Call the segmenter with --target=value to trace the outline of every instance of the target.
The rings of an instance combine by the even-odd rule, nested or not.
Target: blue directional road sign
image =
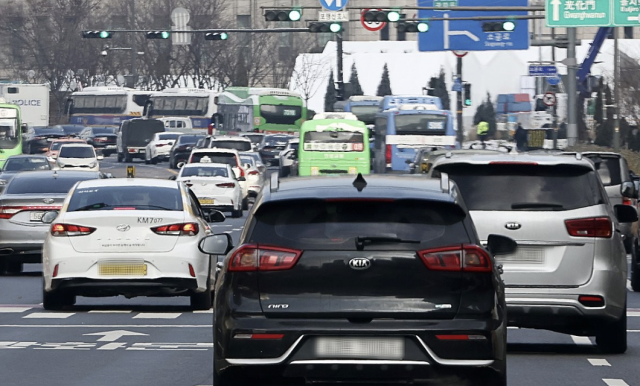
[[[322,7],[330,11],[339,11],[343,9],[343,8],[347,6],[349,0],[320,0],[320,3]]]
[[[529,65],[528,70],[528,76],[535,77],[555,77],[558,73],[556,65]]]
[[[456,77],[454,83],[452,87],[452,91],[457,92],[461,92],[462,90],[462,85],[461,81],[459,77]]]
[[[557,73],[555,76],[546,78],[549,85],[555,86],[559,84],[561,80],[560,76]]]
[[[418,35],[419,50],[423,52],[430,51],[447,51],[451,50],[462,51],[515,50],[525,50],[529,48],[529,20],[513,20],[515,27],[514,31],[483,32],[483,23],[491,20],[434,20],[429,23],[429,31]],[[507,20],[507,16],[522,15],[527,15],[527,11],[493,11],[487,12],[465,11],[449,11],[419,10],[418,15],[419,19],[438,18],[448,18],[482,16],[496,16],[496,21]],[[457,6],[489,6],[493,7],[506,6],[528,6],[528,0],[457,0]],[[425,7],[434,7],[434,0],[418,0],[418,6]]]

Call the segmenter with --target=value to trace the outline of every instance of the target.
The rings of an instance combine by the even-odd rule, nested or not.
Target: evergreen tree
[[[482,103],[477,106],[477,107],[475,115],[474,114],[473,124],[476,125],[484,119],[484,107],[485,109],[484,103]]]
[[[347,96],[346,94],[345,96],[345,100],[352,96],[364,95],[364,93],[360,84],[357,71],[355,64],[356,63],[353,63],[349,80],[350,87],[350,91]]]
[[[446,83],[444,70],[445,69],[441,68],[439,76],[431,78],[429,82],[429,88],[433,89],[433,95],[439,97],[441,100],[444,110],[450,110],[450,99],[449,94]]]
[[[389,72],[387,64],[385,64],[384,67],[381,81],[378,87],[376,95],[378,96],[382,96],[393,95],[391,88],[390,81]]]
[[[325,101],[324,112],[334,112],[334,105],[337,101],[337,96],[335,87],[335,83],[333,71],[332,71],[329,79],[325,96]]]
[[[487,98],[484,103],[484,108],[483,110],[484,114],[484,118],[489,124],[489,131],[488,138],[496,137],[495,136],[497,129],[497,125],[496,114],[494,106],[492,102],[490,93],[487,91]]]

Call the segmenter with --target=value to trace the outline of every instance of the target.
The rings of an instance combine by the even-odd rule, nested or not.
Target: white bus
[[[186,117],[191,119],[193,129],[207,129],[212,122],[213,115],[217,113],[217,102],[218,92],[211,90],[192,88],[171,88],[155,93],[150,98],[146,112],[149,118]]]
[[[87,87],[83,91],[75,92],[68,98],[67,102],[66,111],[69,117],[69,123],[88,126],[119,126],[122,121],[134,118],[139,118],[143,116],[145,107],[147,106],[150,98],[155,92],[151,91],[144,91],[121,87],[109,87]]]

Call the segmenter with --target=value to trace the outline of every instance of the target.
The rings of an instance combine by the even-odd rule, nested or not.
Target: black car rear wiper
[[[417,240],[405,240],[398,237],[376,236],[358,236],[355,240],[356,244],[356,248],[360,251],[364,249],[365,245],[371,245],[377,243],[403,243],[420,244],[421,241]]]
[[[525,202],[521,203],[513,203],[511,206],[512,209],[536,209],[538,208],[543,209],[548,208],[554,210],[560,210],[564,209],[564,205],[554,203],[534,202]]]
[[[105,203],[94,203],[96,204],[87,205],[79,208],[74,211],[85,211],[101,209],[107,207],[111,206],[110,205]]]

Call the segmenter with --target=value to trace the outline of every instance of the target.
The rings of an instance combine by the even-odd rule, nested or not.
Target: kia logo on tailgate
[[[349,261],[349,266],[354,269],[357,270],[364,270],[370,268],[371,264],[372,264],[370,260],[366,258],[354,258]]]
[[[521,224],[520,224],[516,222],[509,222],[505,224],[505,228],[509,230],[517,230],[521,228]]]

